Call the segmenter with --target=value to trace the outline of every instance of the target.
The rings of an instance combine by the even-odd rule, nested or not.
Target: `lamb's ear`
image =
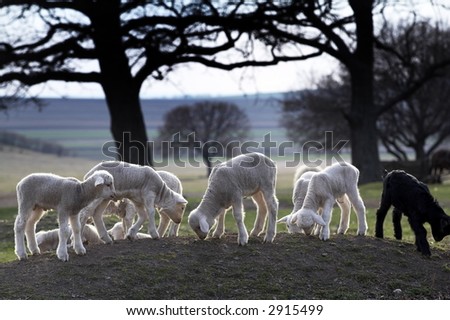
[[[103,184],[104,184],[105,181],[104,180],[102,176],[98,176],[95,178],[95,182],[94,185],[97,186]]]
[[[201,218],[199,222],[200,228],[200,230],[204,233],[208,233],[209,231],[209,225],[207,221],[206,222],[206,218],[202,217],[204,218]]]
[[[325,222],[321,216],[317,214],[313,214],[313,221],[318,224],[322,226],[325,226],[326,225]]]
[[[183,196],[177,193],[176,196],[176,200],[177,204],[187,204],[188,202]]]
[[[277,219],[277,223],[286,223],[286,224],[288,223],[288,219],[290,216],[291,215],[286,215],[288,216],[285,216],[282,218],[278,220]]]
[[[300,221],[298,221],[298,216],[297,214],[293,214],[290,220],[290,224],[298,224],[296,223]]]

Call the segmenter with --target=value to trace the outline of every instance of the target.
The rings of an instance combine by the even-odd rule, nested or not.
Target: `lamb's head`
[[[94,181],[94,185],[96,190],[96,193],[98,198],[109,199],[114,199],[116,195],[115,193],[114,180],[113,176],[108,172],[104,170],[99,170],[94,172],[90,178]]]
[[[310,235],[312,232],[316,223],[322,226],[325,226],[325,223],[322,217],[312,210],[310,209],[303,208],[293,214],[290,223],[292,224],[296,224],[299,228],[303,230],[306,235]]]
[[[435,223],[431,223],[432,234],[434,239],[439,242],[440,241],[446,236],[450,235],[450,217],[446,215],[442,215],[439,220]]]
[[[161,205],[160,212],[166,214],[173,222],[177,224],[181,223],[184,213],[186,206],[188,202],[183,196],[175,192],[171,192],[172,196]]]
[[[188,222],[189,224],[192,229],[197,235],[202,240],[206,238],[210,229],[214,224],[215,220],[207,215],[206,215],[197,208],[192,211],[191,212],[188,217]]]
[[[288,215],[278,220],[277,219],[277,223],[285,223],[289,233],[293,234],[296,233],[303,233],[303,230],[294,223],[291,223],[292,213]]]

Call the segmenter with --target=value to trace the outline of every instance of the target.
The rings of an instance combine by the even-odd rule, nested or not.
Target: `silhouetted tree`
[[[250,128],[249,120],[245,112],[235,105],[230,103],[217,101],[206,101],[197,103],[193,105],[183,105],[175,108],[168,112],[164,117],[164,124],[159,130],[161,140],[165,139],[173,141],[172,145],[176,148],[181,146],[192,149],[197,153],[200,153],[207,168],[207,175],[210,175],[212,168],[211,157],[216,156],[222,157],[226,156],[232,141],[242,141],[247,135]]]
[[[415,158],[422,166],[422,172],[426,171],[427,160],[432,152],[450,135],[450,106],[447,102],[450,98],[450,92],[444,88],[449,87],[450,75],[449,67],[433,70],[437,61],[442,61],[450,50],[448,39],[450,32],[427,22],[414,22],[410,24],[402,23],[395,28],[387,23],[381,30],[379,37],[385,41],[376,52],[375,81],[377,108],[385,112],[378,118],[377,125],[380,140],[389,152],[399,160],[408,161],[407,148],[411,148],[415,153]],[[282,124],[286,127],[291,138],[295,138],[295,132],[303,132],[302,141],[309,139],[319,139],[325,130],[332,130],[341,139],[348,139],[350,135],[350,128],[345,126],[345,116],[350,106],[349,98],[351,89],[349,77],[344,68],[337,77],[327,76],[320,80],[317,90],[294,93],[285,97],[283,108],[284,115]],[[393,99],[398,97],[398,92],[406,93],[402,99],[391,105]],[[417,85],[414,92],[410,89],[412,84]]]
[[[240,67],[273,65],[281,61],[299,60],[318,55],[318,52],[290,57],[277,55],[269,47],[265,56],[251,56],[254,38],[248,35],[247,25],[255,18],[250,8],[257,8],[261,4],[238,1],[234,3],[207,1],[171,1],[111,0],[57,1],[5,0],[0,2],[0,18],[2,22],[2,34],[0,46],[0,83],[20,83],[29,87],[53,80],[72,82],[97,83],[103,88],[111,119],[111,130],[121,160],[142,164],[151,164],[152,158],[139,97],[143,83],[149,78],[161,80],[179,63],[196,62],[209,66],[229,70]],[[217,53],[224,53],[220,60]]]

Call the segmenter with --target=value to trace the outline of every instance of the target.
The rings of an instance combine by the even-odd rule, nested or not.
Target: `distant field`
[[[12,131],[32,138],[36,138],[59,144],[73,151],[77,156],[99,160],[103,158],[102,151],[102,145],[106,142],[112,140],[110,129],[110,120],[108,110],[104,100],[98,99],[43,99],[45,106],[42,111],[32,107],[22,108],[10,111],[7,115],[0,113],[0,126],[3,130]],[[280,112],[280,107],[271,96],[263,96],[259,97],[251,96],[243,97],[229,97],[218,99],[237,104],[249,116],[251,129],[248,139],[253,141],[261,142],[266,134],[270,132],[271,141],[286,141],[286,132],[279,124]],[[150,140],[156,139],[158,128],[163,125],[163,117],[170,110],[180,105],[187,105],[206,100],[214,100],[211,98],[188,99],[158,99],[141,101],[143,113],[147,128],[147,132]]]

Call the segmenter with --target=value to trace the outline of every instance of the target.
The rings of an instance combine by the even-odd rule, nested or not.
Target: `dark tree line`
[[[0,3],[0,19],[5,22],[4,39],[0,47],[0,83],[19,83],[31,86],[51,80],[98,83],[103,89],[111,117],[111,131],[123,160],[135,163],[151,164],[150,148],[139,150],[148,141],[139,99],[142,84],[149,78],[161,79],[179,64],[193,62],[226,70],[248,66],[264,66],[276,64],[282,61],[298,61],[325,54],[332,56],[344,65],[350,77],[350,107],[345,116],[351,131],[352,162],[361,169],[361,183],[378,179],[379,161],[376,124],[379,116],[384,110],[374,103],[374,15],[383,12],[385,7],[395,5],[395,1],[359,0],[247,1],[222,2],[216,1],[167,1],[115,0],[55,1],[5,0]],[[419,77],[387,104],[392,106],[421,85],[426,77]],[[430,69],[430,74],[444,64],[449,63],[448,59],[436,62]],[[252,49],[263,46],[266,52],[262,54]],[[123,142],[123,133],[128,133],[130,138]],[[94,62],[97,67],[82,67]]]

